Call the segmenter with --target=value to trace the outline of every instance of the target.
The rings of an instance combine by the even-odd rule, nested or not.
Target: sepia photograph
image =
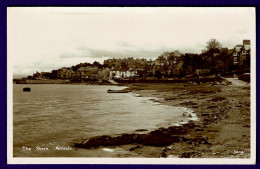
[[[57,164],[193,164],[254,164],[256,159],[256,13],[254,7],[7,7],[7,73],[8,77],[7,150],[7,159],[9,164],[40,164],[44,163]]]

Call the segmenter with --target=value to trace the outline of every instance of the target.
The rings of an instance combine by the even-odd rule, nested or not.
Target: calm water
[[[59,151],[55,150],[56,146],[66,147],[71,145],[81,138],[89,138],[94,136],[107,135],[116,135],[124,133],[131,133],[138,129],[146,129],[150,131],[162,127],[167,127],[183,119],[182,114],[186,109],[155,104],[147,98],[137,97],[132,93],[107,93],[107,89],[119,89],[125,87],[110,86],[73,85],[53,85],[49,84],[35,85],[18,85],[14,84],[13,93],[13,137],[14,157],[35,156],[48,156],[46,157],[57,156],[65,157],[74,156],[102,156],[102,150],[96,150],[74,149],[67,151]],[[50,148],[48,151],[35,150],[37,146]],[[23,92],[23,87],[30,87],[32,92]],[[32,148],[31,151],[23,151],[23,146]]]

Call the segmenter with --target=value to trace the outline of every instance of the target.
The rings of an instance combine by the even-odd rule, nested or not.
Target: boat
[[[32,90],[30,89],[32,88],[27,87],[23,88],[23,91],[26,92],[30,92]]]
[[[128,93],[130,91],[122,90],[112,90],[110,89],[106,91],[109,93]]]

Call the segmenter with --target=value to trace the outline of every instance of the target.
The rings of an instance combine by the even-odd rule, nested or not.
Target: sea
[[[133,93],[107,93],[107,89],[123,89],[126,87],[118,86],[74,84],[13,84],[13,156],[16,157],[116,157],[121,153],[126,153],[126,150],[121,150],[116,153],[113,148],[81,149],[75,149],[72,145],[83,139],[88,139],[93,137],[106,135],[111,136],[117,136],[126,133],[132,133],[137,132],[136,130],[148,132],[163,127],[167,127],[187,122],[191,119],[182,115],[190,110],[182,107],[176,107],[164,105],[157,102],[158,98],[141,97]],[[23,87],[31,87],[31,92],[23,92]]]

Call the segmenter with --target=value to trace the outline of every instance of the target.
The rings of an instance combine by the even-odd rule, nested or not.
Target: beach
[[[250,158],[250,84],[242,81],[231,79],[232,83],[211,83],[189,84],[178,83],[164,84],[150,84],[140,83],[126,84],[127,90],[133,92],[139,97],[160,98],[150,100],[162,104],[178,107],[184,107],[196,114],[198,119],[179,126],[173,126],[166,128],[160,128],[148,133],[127,133],[117,137],[105,136],[98,136],[75,144],[74,147],[91,149],[92,148],[119,148],[130,151],[133,156],[139,157],[196,158]],[[188,113],[183,113],[183,117],[191,115]]]

